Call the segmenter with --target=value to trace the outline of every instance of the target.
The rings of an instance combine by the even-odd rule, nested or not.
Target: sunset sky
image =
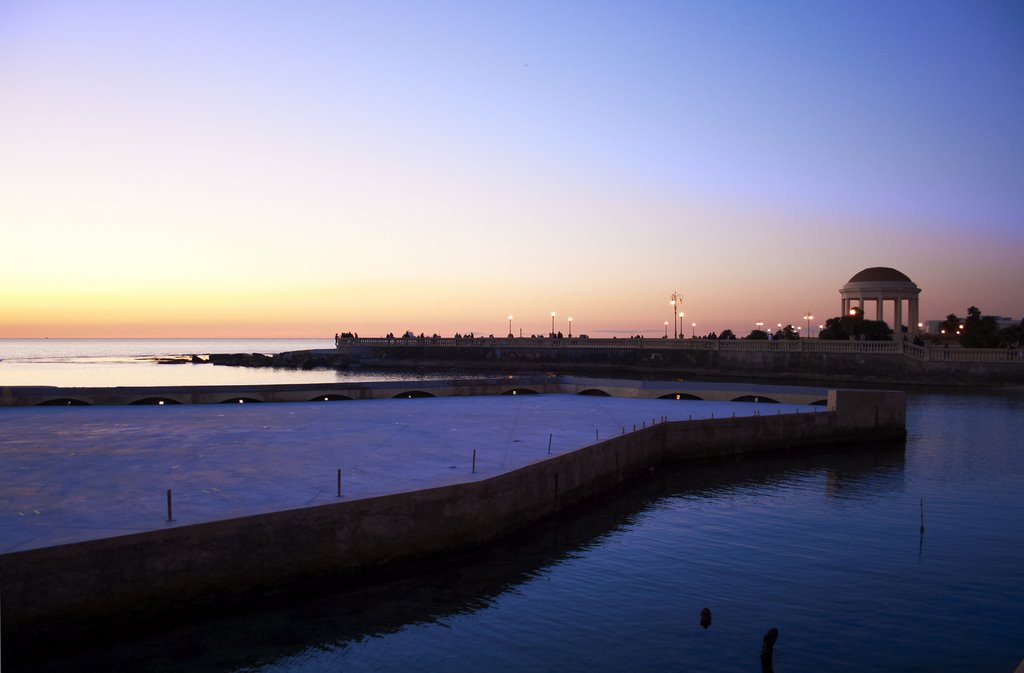
[[[661,335],[671,292],[683,292],[686,334],[730,329],[745,335],[755,322],[803,324],[808,309],[817,323],[840,312],[839,287],[864,267],[891,265],[921,286],[921,319],[938,319],[976,304],[987,314],[1024,318],[1024,2],[320,2],[4,0],[0,13],[0,337],[320,337],[340,331],[504,334],[511,313],[515,332],[544,333],[574,316],[573,333]]]

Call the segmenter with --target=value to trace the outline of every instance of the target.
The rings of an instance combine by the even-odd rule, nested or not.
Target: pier
[[[766,452],[821,451],[905,438],[905,394],[832,389],[825,394],[827,405],[720,402],[654,397],[610,397],[591,394],[477,395],[356,401],[342,404],[254,404],[119,408],[17,408],[1,413],[7,478],[22,481],[4,519],[5,551],[0,557],[4,642],[39,638],[188,611],[293,583],[348,576],[483,544],[577,505],[631,480],[647,478],[668,463],[730,459]]]

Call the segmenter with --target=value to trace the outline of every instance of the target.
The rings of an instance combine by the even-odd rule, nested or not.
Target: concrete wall
[[[479,369],[506,371],[561,371],[579,373],[608,371],[673,373],[695,376],[719,376],[770,379],[774,381],[822,381],[830,385],[845,383],[932,385],[954,386],[1024,384],[1024,360],[989,362],[926,361],[895,352],[825,352],[810,350],[720,350],[671,347],[659,348],[657,339],[648,339],[643,348],[584,348],[519,345],[515,347],[480,345],[342,345],[339,350],[323,356],[325,364],[342,368],[355,364],[371,367],[417,367]]]
[[[239,399],[260,402],[301,402],[323,400],[390,399],[420,392],[435,396],[498,395],[520,391],[577,394],[595,390],[616,397],[656,398],[667,394],[680,393],[699,399],[714,401],[731,401],[747,395],[760,395],[782,403],[811,404],[824,400],[824,389],[789,387],[765,391],[749,384],[712,385],[696,382],[644,381],[563,376],[518,376],[512,377],[425,381],[393,381],[348,383],[137,387],[80,387],[16,386],[0,387],[0,406],[27,406],[71,402],[93,405],[121,405],[162,401],[166,403],[197,404],[238,403]]]
[[[830,391],[828,411],[659,424],[591,445],[484,481],[196,525],[0,555],[0,606],[4,639],[37,639],[150,617],[167,610],[196,609],[224,598],[327,575],[349,574],[484,543],[646,474],[666,463],[782,450],[810,450],[865,441],[904,439],[905,396],[902,392]]]

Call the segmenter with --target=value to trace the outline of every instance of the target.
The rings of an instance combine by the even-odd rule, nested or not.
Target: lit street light
[[[678,337],[678,332],[676,329],[676,312],[675,308],[677,303],[681,305],[683,297],[682,293],[678,292],[673,292],[670,296],[670,304],[672,307],[673,318],[674,334],[674,338]]]
[[[508,316],[509,328],[508,334],[509,338],[513,338],[514,336],[512,330],[512,325],[513,315],[509,314]]]
[[[806,321],[807,329],[808,330],[806,335],[808,338],[812,336],[810,325],[810,320],[814,318],[810,311],[807,311],[803,317]]]
[[[683,312],[679,312],[678,319],[679,317],[678,328],[678,338],[684,338],[683,318],[686,314]]]
[[[696,323],[694,322],[692,323],[691,324],[691,338],[695,338],[695,331]]]
[[[555,335],[555,328],[554,323],[556,315],[556,311],[552,311],[550,315],[551,315],[551,337],[553,338]]]
[[[573,319],[570,315],[570,317],[568,317],[568,337],[571,338],[572,336],[572,325]]]
[[[667,331],[668,321],[665,321],[664,324],[665,334],[665,338],[667,338]]]

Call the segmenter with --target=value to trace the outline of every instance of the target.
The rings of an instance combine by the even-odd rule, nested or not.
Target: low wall
[[[905,438],[905,395],[901,392],[830,390],[827,412],[662,423],[585,447],[483,481],[195,525],[0,555],[0,615],[5,642],[29,642],[152,617],[168,611],[196,609],[229,596],[244,595],[287,583],[348,574],[482,544],[648,473],[665,463],[786,450],[810,450],[860,442],[898,440]]]

